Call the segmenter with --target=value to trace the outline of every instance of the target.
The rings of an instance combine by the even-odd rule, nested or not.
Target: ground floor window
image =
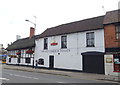
[[[120,54],[114,54],[114,72],[120,72]]]
[[[44,65],[44,59],[40,58],[38,61],[39,66],[40,65]]]
[[[31,63],[31,58],[25,58],[25,63]]]

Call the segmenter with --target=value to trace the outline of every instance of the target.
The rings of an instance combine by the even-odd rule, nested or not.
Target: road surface
[[[2,83],[108,83],[110,82],[95,80],[88,80],[76,78],[65,76],[57,75],[47,74],[41,73],[31,72],[21,71],[15,70],[3,69],[2,72],[2,78],[1,76],[0,80],[2,80]],[[115,85],[115,83],[112,84]]]

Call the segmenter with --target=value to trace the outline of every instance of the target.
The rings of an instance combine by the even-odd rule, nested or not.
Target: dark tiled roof
[[[104,16],[100,16],[98,17],[87,19],[80,21],[70,23],[61,25],[54,27],[50,28],[46,30],[41,34],[40,35],[36,35],[32,38],[31,39],[28,37],[29,38],[25,38],[17,40],[11,44],[11,45],[6,48],[8,50],[12,50],[21,49],[33,47],[35,46],[35,38],[38,39],[36,38],[41,38],[45,37],[58,35],[65,34],[73,33],[78,32],[87,31],[91,30],[102,29],[103,27],[103,22]]]
[[[17,40],[7,47],[6,50],[11,50],[22,49],[32,47],[36,46],[35,45],[35,37],[32,37],[31,40],[28,36],[27,38],[25,38]]]
[[[115,11],[110,11],[106,13],[103,24],[108,24],[120,22],[120,10],[113,10]]]
[[[103,22],[104,16],[98,16],[100,17],[96,17],[92,18],[79,21],[66,24],[63,24],[55,27],[49,28],[43,32],[43,33],[36,37],[36,39],[45,37],[58,35],[65,34],[73,33],[78,32],[86,31],[90,30],[94,30],[103,28]]]

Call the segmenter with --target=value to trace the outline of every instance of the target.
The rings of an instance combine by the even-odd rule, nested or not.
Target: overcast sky
[[[8,43],[14,42],[16,39],[16,35],[20,35],[23,39],[24,38],[29,36],[29,28],[34,25],[29,22],[24,21],[27,19],[35,23],[35,19],[34,16],[38,17],[36,19],[37,28],[36,26],[36,34],[39,34],[45,30],[45,29],[56,26],[58,25],[67,23],[77,21],[88,18],[104,15],[105,13],[105,11],[109,11],[118,9],[118,3],[120,0],[0,0],[0,39],[0,44],[4,44],[4,47],[6,47]],[[104,9],[101,7],[104,6]]]

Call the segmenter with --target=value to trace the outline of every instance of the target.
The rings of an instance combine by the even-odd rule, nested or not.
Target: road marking
[[[56,82],[59,83],[65,83],[63,82]]]
[[[0,78],[0,80],[4,80],[9,81],[11,79],[4,78]]]
[[[12,76],[13,76],[26,78],[33,79],[38,79],[40,78],[30,77],[21,75],[13,74],[8,74]]]
[[[35,79],[40,79],[38,78],[32,78]]]

